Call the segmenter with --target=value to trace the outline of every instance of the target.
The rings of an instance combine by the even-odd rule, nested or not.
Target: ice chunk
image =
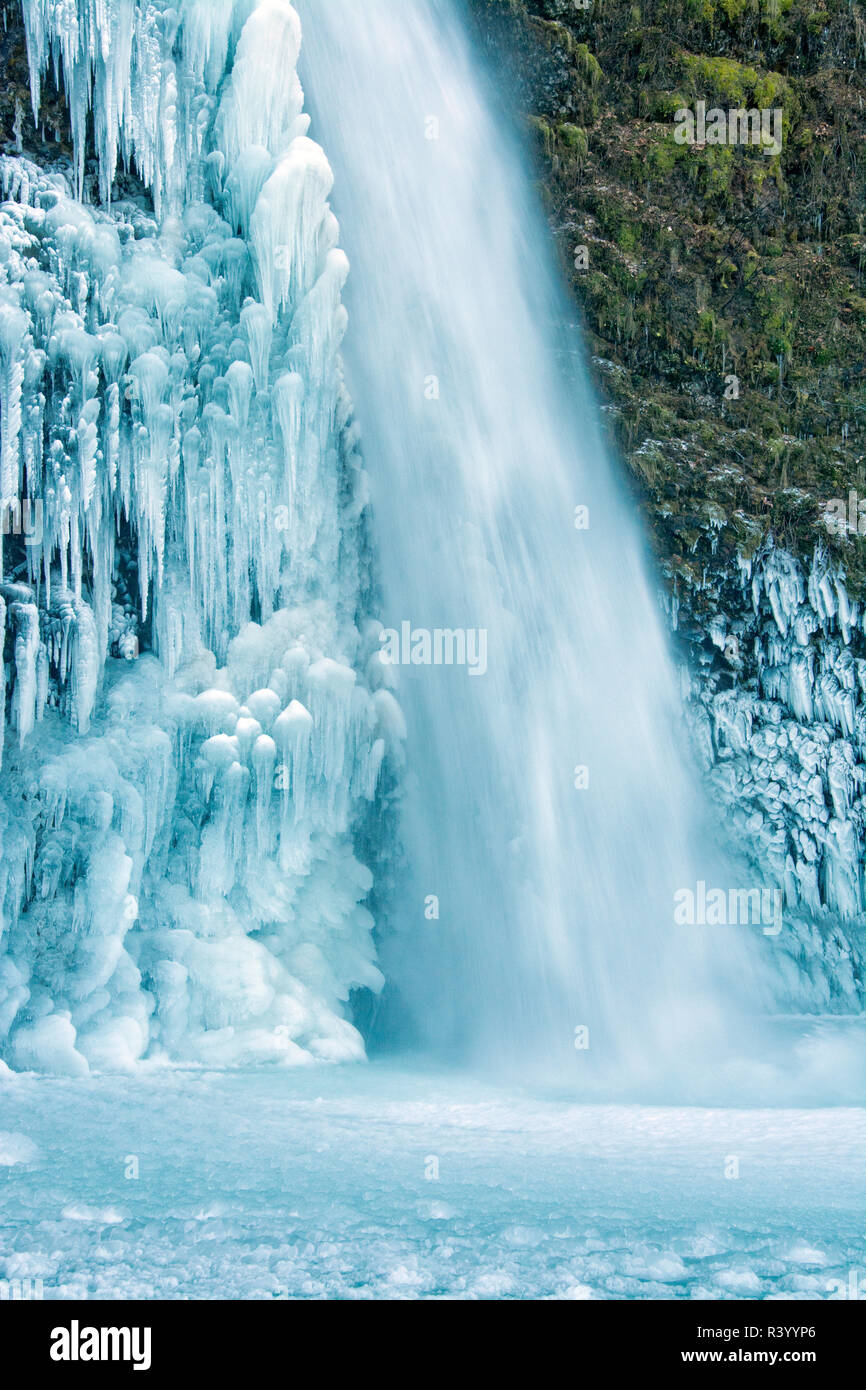
[[[31,1024],[22,1024],[15,1032],[12,1043],[12,1055],[16,1067],[22,1070],[33,1070],[73,1076],[82,1076],[88,1074],[89,1068],[86,1060],[76,1048],[76,1033],[68,1014],[58,1013],[43,1017]]]

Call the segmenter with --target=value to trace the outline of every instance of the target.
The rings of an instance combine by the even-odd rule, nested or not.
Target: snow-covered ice
[[[851,1271],[860,1271],[866,1293],[866,1112],[855,1108],[726,1110],[593,1105],[506,1091],[461,1075],[372,1064],[365,1067],[233,1073],[167,1070],[136,1078],[54,1079],[19,1075],[0,1081],[0,1122],[17,1134],[16,1166],[0,1170],[0,1279],[42,1279],[45,1298],[327,1298],[346,1299],[515,1298],[598,1299],[837,1298],[852,1287]]]

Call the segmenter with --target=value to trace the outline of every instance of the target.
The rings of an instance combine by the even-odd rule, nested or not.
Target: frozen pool
[[[43,1282],[45,1298],[777,1298],[827,1298],[866,1285],[866,1112],[856,1108],[748,1110],[574,1104],[501,1089],[460,1075],[372,1064],[366,1067],[225,1073],[165,1071],[134,1078],[55,1079],[8,1075],[0,1081],[0,1278]]]

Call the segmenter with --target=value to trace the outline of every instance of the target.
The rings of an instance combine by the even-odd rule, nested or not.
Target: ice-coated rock
[[[765,875],[769,870],[784,890],[786,919],[792,930],[781,943],[802,963],[814,954],[804,974],[792,973],[791,1005],[857,1006],[862,996],[862,931],[866,923],[866,904],[862,871],[866,817],[862,788],[866,782],[866,703],[860,605],[849,601],[842,570],[819,545],[808,567],[769,541],[742,574],[751,591],[752,623],[738,641],[754,650],[753,674],[741,679],[737,671],[724,689],[692,687],[694,726],[713,790],[729,812],[739,848]],[[729,624],[724,614],[717,614],[707,634],[710,641],[719,648]]]

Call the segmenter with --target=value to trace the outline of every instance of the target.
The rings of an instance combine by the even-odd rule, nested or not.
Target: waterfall
[[[394,903],[394,930],[383,947],[386,974],[399,985],[427,1041],[508,1065],[533,1057],[546,1074],[628,1078],[672,1073],[697,1056],[719,1022],[718,962],[746,955],[734,928],[723,946],[673,922],[674,893],[695,882],[701,810],[690,775],[674,671],[634,504],[610,459],[575,333],[561,330],[569,318],[521,146],[498,114],[452,0],[298,0],[306,37],[302,65],[317,128],[335,171],[335,201],[351,266],[346,295],[350,326],[343,352],[370,473],[388,663],[397,666],[410,772],[402,810],[408,870]]]

